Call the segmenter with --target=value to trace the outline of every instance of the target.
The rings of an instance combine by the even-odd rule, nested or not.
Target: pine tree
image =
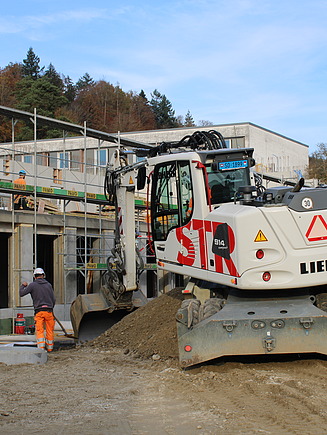
[[[28,51],[27,53],[27,57],[23,61],[22,71],[23,77],[29,77],[35,80],[41,77],[41,74],[44,69],[44,67],[40,68],[39,64],[40,62],[40,58],[36,55],[31,47]]]
[[[84,90],[88,90],[91,87],[95,85],[95,83],[92,77],[86,72],[76,83],[76,90],[78,93]]]
[[[67,99],[69,103],[73,102],[76,96],[76,87],[73,82],[69,76],[65,77],[64,75],[63,79],[64,91],[64,95]]]
[[[54,66],[50,63],[48,68],[45,72],[44,77],[49,80],[50,83],[57,87],[62,91],[63,91],[64,87],[63,81],[60,76],[60,75],[56,70]]]
[[[148,104],[148,100],[145,93],[143,89],[142,89],[139,94],[139,98],[140,97],[146,101]]]
[[[193,118],[189,110],[188,111],[185,117],[184,126],[189,127],[195,126],[195,123]]]
[[[166,128],[170,128],[177,127],[178,125],[175,115],[175,111],[173,110],[172,105],[165,95],[161,94],[156,88],[151,95],[152,98],[150,104],[154,113],[156,121],[157,127],[158,129]]]
[[[56,112],[60,107],[65,106],[68,102],[58,87],[52,84],[45,76],[35,80],[30,77],[24,77],[17,85],[16,97],[17,99],[16,109],[33,112],[35,107],[38,114],[52,118],[56,118]],[[60,132],[52,130],[46,126],[41,126],[38,131],[38,138],[56,137],[60,136]],[[17,136],[17,140],[31,140],[33,137],[33,129],[30,125],[26,125]]]

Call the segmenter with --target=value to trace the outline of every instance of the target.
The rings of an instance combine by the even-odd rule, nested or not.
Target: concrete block
[[[0,363],[4,363],[8,365],[25,364],[43,364],[47,362],[48,356],[46,351],[35,347],[13,346],[3,345],[5,346],[0,346]]]

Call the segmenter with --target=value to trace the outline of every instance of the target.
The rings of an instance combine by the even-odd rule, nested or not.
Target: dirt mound
[[[144,358],[148,358],[154,355],[160,355],[160,358],[178,358],[178,352],[176,322],[175,318],[177,310],[180,308],[182,299],[184,299],[180,289],[173,289],[173,290],[151,301],[146,305],[138,309],[126,316],[119,322],[109,329],[103,334],[91,342],[89,345],[101,348],[119,347],[140,357]]]

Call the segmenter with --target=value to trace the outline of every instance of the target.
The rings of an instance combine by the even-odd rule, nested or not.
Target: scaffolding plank
[[[36,197],[42,197],[56,199],[64,199],[74,201],[85,201],[86,196],[86,202],[90,203],[107,205],[108,201],[105,195],[97,193],[89,192],[84,193],[84,192],[66,189],[59,188],[47,187],[36,186]],[[30,195],[34,195],[34,185],[27,185],[25,186],[11,182],[0,181],[0,192],[14,194],[24,194],[29,193]],[[142,199],[135,199],[135,203],[136,207],[142,208],[146,208],[146,201]]]

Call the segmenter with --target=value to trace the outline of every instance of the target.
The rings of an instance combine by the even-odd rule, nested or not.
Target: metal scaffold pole
[[[37,198],[36,194],[37,178],[37,127],[36,108],[34,108],[34,267],[38,267],[37,244]]]

